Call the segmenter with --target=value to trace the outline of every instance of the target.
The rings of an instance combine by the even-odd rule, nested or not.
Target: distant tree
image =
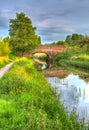
[[[83,40],[83,38],[84,36],[80,34],[75,33],[71,35],[69,35],[67,36],[65,41],[71,46],[74,46],[80,44]]]
[[[56,43],[57,45],[61,45],[68,46],[68,43],[64,41],[57,41]]]
[[[73,40],[77,41],[79,37],[79,35],[75,33],[74,34],[73,33],[71,37],[72,39]]]
[[[72,43],[72,39],[71,35],[67,35],[65,42],[67,42],[70,46],[74,43]]]
[[[82,40],[81,44],[80,45],[81,49],[85,51],[89,51],[89,36],[85,35]]]
[[[41,43],[40,37],[36,35],[35,31],[36,29],[36,28],[32,26],[32,22],[30,18],[24,15],[26,14],[23,13],[16,13],[16,18],[14,19],[10,19],[9,33],[10,37],[10,45],[12,49],[12,52],[17,55],[23,56],[24,52],[29,51],[36,47],[37,46]]]

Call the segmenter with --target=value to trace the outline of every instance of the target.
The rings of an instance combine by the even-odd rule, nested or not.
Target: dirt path
[[[0,78],[10,69],[14,62],[11,63],[0,69]]]

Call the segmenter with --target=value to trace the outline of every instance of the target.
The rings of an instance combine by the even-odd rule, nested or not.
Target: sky
[[[0,2],[0,37],[6,37],[9,33],[9,21],[10,19],[14,19],[16,16],[16,12],[21,13],[19,12],[24,12],[26,16],[28,16],[32,21],[33,26],[37,27],[36,34],[40,36],[41,37],[41,41],[43,44],[46,43],[50,43],[55,42],[61,40],[65,40],[67,35],[71,35],[74,33],[82,34],[85,35],[89,35],[89,0],[3,0],[1,1]]]

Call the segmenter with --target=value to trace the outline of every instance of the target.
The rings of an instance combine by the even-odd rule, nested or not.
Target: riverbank
[[[21,59],[13,65],[13,66],[0,80],[0,127],[1,129],[10,130],[14,129],[19,130],[71,130],[81,130],[83,126],[83,124],[78,123],[78,119],[76,115],[73,113],[69,116],[71,117],[68,116],[66,111],[63,106],[60,102],[58,96],[56,96],[54,91],[52,90],[47,82],[44,77],[44,76],[37,72],[33,65],[33,61],[25,59]]]
[[[63,53],[57,55],[52,59],[54,60],[53,63],[55,67],[62,67],[67,69],[68,68],[72,68],[72,67],[76,69],[84,70],[84,71],[89,73],[89,53],[88,52],[76,51],[71,50],[67,51]]]

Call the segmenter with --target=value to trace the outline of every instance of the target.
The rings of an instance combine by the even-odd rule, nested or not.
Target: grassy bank
[[[77,116],[73,113],[72,113],[69,118],[68,116],[62,105],[59,101],[58,97],[55,94],[53,90],[51,90],[48,84],[43,76],[37,72],[33,65],[33,62],[29,60],[24,59],[20,60],[16,63],[13,66],[5,76],[1,79],[0,80],[0,130],[82,130],[83,126],[83,123],[78,123],[78,121]]]
[[[61,67],[59,66],[69,67],[73,67],[81,69],[86,71],[89,72],[89,53],[87,53],[80,51],[76,51],[70,50],[72,51],[69,51],[59,54],[54,57],[54,65],[58,67],[58,66]]]

